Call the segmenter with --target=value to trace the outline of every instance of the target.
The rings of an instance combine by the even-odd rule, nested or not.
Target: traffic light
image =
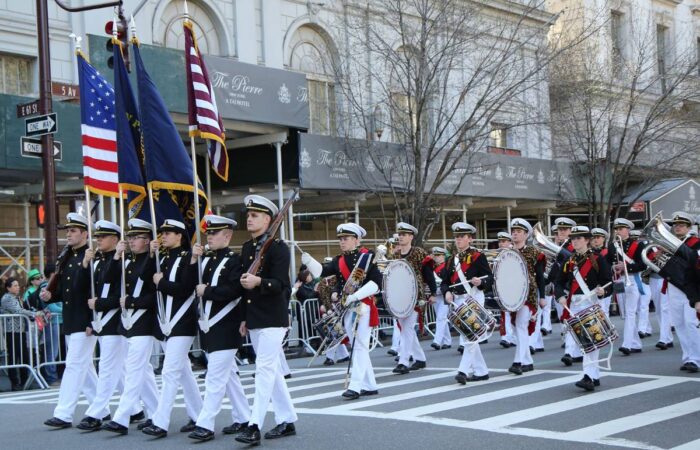
[[[127,70],[129,70],[128,43],[127,22],[122,13],[119,13],[118,20],[106,22],[105,31],[110,37],[107,41],[105,46],[110,55],[107,61],[107,66],[113,70],[114,62],[113,50],[114,51],[113,37],[115,37],[122,43],[123,55],[124,60]],[[116,31],[115,28],[115,22],[116,24]]]
[[[36,209],[37,227],[40,228],[44,228],[45,222],[45,206],[43,202],[36,204]]]

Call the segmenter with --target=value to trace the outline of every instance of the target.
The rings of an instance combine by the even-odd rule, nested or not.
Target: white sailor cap
[[[584,237],[591,238],[592,236],[591,230],[586,226],[575,226],[574,228],[573,226],[570,236],[571,238],[578,237]]]
[[[60,226],[61,229],[72,228],[80,228],[84,230],[88,230],[88,223],[87,219],[83,216],[75,212],[71,212],[66,215],[66,224]]]
[[[553,225],[550,227],[550,231],[553,233],[555,233],[557,231],[558,227],[557,225]]]
[[[114,223],[106,220],[100,220],[95,223],[94,228],[94,236],[105,236],[109,235],[120,236],[122,231],[121,227]]]
[[[278,207],[270,200],[265,197],[258,195],[249,195],[244,198],[245,206],[247,210],[257,211],[266,213],[274,217],[279,211]]]
[[[638,238],[641,237],[641,230],[631,230],[630,232],[630,236],[634,238]]]
[[[133,218],[128,221],[128,229],[126,233],[127,236],[130,236],[142,234],[146,234],[152,237],[152,226],[150,223],[138,218]]]
[[[362,238],[366,236],[366,230],[358,224],[352,223],[343,223],[338,225],[336,229],[337,237],[348,236],[353,236],[357,238]]]
[[[225,217],[217,215],[205,215],[203,218],[205,225],[207,234],[214,234],[219,231],[225,229],[230,229],[232,230],[236,227],[237,223],[235,220]]]
[[[609,236],[609,234],[605,229],[601,228],[594,228],[590,230],[593,237],[598,236],[608,238]]]
[[[697,236],[698,234],[698,232],[696,230],[692,229],[691,228],[688,232],[688,236]]]
[[[185,224],[180,221],[172,219],[166,219],[157,231],[161,232],[170,231],[179,233],[184,234],[186,230]]]
[[[559,217],[554,222],[558,229],[559,228],[572,228],[576,226],[577,225],[575,221],[569,218],[565,217]]]
[[[477,230],[474,226],[465,222],[456,222],[452,224],[451,228],[454,234],[457,235],[471,234],[472,235],[476,234]]]
[[[522,218],[515,218],[511,220],[511,229],[520,229],[524,230],[529,234],[533,231],[531,224],[526,220]]]
[[[682,223],[687,225],[692,226],[694,222],[694,219],[692,215],[683,211],[677,211],[672,214],[671,222],[675,224],[676,223]]]
[[[418,233],[418,229],[413,226],[405,222],[401,222],[397,223],[396,228],[397,233],[410,233],[414,235]]]
[[[447,253],[446,249],[436,246],[437,247],[432,247],[431,251],[433,255],[446,255]]]
[[[333,261],[333,257],[327,256],[328,257],[324,257],[323,261],[324,263],[328,263]]]
[[[623,218],[616,218],[613,223],[613,227],[614,229],[624,227],[628,228],[631,230],[635,229],[634,228],[634,223],[627,219]]]
[[[505,231],[500,231],[502,232],[498,232],[497,237],[498,240],[505,240],[512,241],[512,237],[509,233]]]

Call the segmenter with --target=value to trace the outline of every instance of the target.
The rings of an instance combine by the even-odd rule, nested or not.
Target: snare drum
[[[529,289],[529,281],[527,263],[519,251],[511,249],[502,249],[499,253],[494,262],[493,269],[494,280],[493,289],[495,299],[503,310],[511,312],[516,312],[524,305],[528,297]]]
[[[346,334],[343,324],[343,320],[344,310],[340,311],[333,309],[326,314],[313,324],[313,329],[317,331],[318,335],[324,340],[328,341],[327,349],[332,348],[342,341]]]
[[[466,302],[452,310],[448,314],[448,320],[461,335],[469,342],[478,342],[491,330],[495,327],[496,321],[489,311],[482,307],[474,298],[469,297]]]
[[[572,317],[566,320],[567,327],[574,340],[584,353],[589,353],[597,349],[600,349],[610,344],[619,337],[617,330],[597,303],[584,309],[577,313]]]
[[[383,277],[383,297],[386,308],[390,311],[393,316],[397,318],[404,318],[408,317],[413,313],[418,297],[418,285],[414,271],[411,265],[404,260],[392,260],[386,267]]]

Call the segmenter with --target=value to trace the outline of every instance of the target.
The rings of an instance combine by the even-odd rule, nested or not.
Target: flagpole
[[[153,239],[157,239],[157,230],[155,209],[153,197],[152,187],[149,182],[148,187],[148,194],[152,229]],[[162,293],[156,289],[157,303],[158,315],[158,319],[161,325],[166,323],[170,319],[165,317],[165,307],[163,303]],[[158,253],[156,253],[155,258],[157,272],[161,272],[161,266]]]
[[[88,228],[88,246],[90,250],[93,250],[92,235],[92,212],[91,207],[90,192],[88,186],[84,186],[85,193]],[[92,261],[89,262],[90,278],[90,286],[91,298],[95,298],[95,290],[94,269],[94,265]],[[97,322],[97,314],[94,308],[92,310],[93,321]]]
[[[119,223],[121,230],[121,241],[124,241],[125,237],[123,191],[122,187],[120,184],[118,188],[119,214]],[[121,256],[121,286],[120,299],[126,296],[126,281],[125,277],[126,265],[125,261],[126,259],[126,250]],[[122,322],[127,330],[131,328],[131,324],[127,314],[126,307],[122,305],[121,309],[122,317]]]
[[[193,187],[195,215],[195,240],[197,245],[201,245],[200,234],[200,221],[201,223],[198,190],[197,164],[196,160],[195,141],[194,137],[190,136],[191,153],[193,173]],[[201,257],[197,255],[197,264],[198,284],[202,284],[202,274]],[[199,314],[200,318],[204,319],[204,315],[203,302],[201,297],[197,295],[198,302]]]

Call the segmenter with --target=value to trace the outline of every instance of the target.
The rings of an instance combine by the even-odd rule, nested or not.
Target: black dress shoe
[[[541,328],[540,331],[542,335],[543,336],[547,336],[549,333],[549,331],[544,328]]]
[[[531,355],[534,355],[535,354],[535,350],[533,346],[529,346],[529,351]]]
[[[667,350],[667,348],[668,348],[666,343],[660,341],[656,343],[655,347],[661,350]]]
[[[127,435],[128,433],[128,428],[125,426],[123,426],[116,422],[112,421],[110,421],[102,425],[101,429],[107,431],[122,435]]]
[[[410,366],[409,370],[413,371],[425,368],[426,366],[426,362],[424,361],[416,361]]]
[[[518,345],[515,343],[509,343],[509,347],[515,347]]]
[[[350,400],[354,400],[359,399],[360,395],[361,394],[357,392],[349,389],[344,392],[343,391],[342,397],[345,399]],[[266,433],[266,437],[267,439],[267,435]]]
[[[572,360],[575,363],[582,363],[583,361],[583,356],[579,356],[581,357],[573,357]]]
[[[536,347],[535,352],[543,352],[546,350],[543,348],[537,348]]]
[[[534,365],[532,364],[521,365],[521,369],[523,373],[533,371],[534,369]]]
[[[193,432],[196,427],[196,423],[194,420],[190,419],[187,423],[180,428],[180,432],[182,433],[189,432]]]
[[[686,370],[690,373],[697,373],[700,369],[696,364],[692,362],[689,362],[685,364]]]
[[[362,389],[360,392],[360,396],[367,396],[378,395],[378,390],[366,390]]]
[[[463,354],[464,350],[464,346],[463,345],[459,345],[457,351],[461,354]]]
[[[264,434],[265,439],[275,439],[284,437],[289,436],[296,435],[296,431],[293,423],[282,422],[284,423],[279,424],[271,430]]]
[[[141,432],[144,428],[152,426],[153,424],[151,419],[148,419],[143,422],[137,425],[137,429]]]
[[[441,347],[441,349],[447,349],[451,348],[451,345],[443,344]]]
[[[402,364],[398,364],[392,371],[393,373],[398,374],[408,374],[410,371],[408,367]]]
[[[436,350],[440,350],[441,348],[442,347],[438,344],[433,342],[430,346],[434,349]]]
[[[343,358],[342,358],[337,361],[337,363],[342,363],[350,361],[350,357],[348,356]],[[290,376],[291,379],[291,374],[289,374]]]
[[[486,375],[478,376],[474,375],[467,377],[466,381],[469,382],[475,382],[487,380],[489,379],[489,375],[487,373]]]
[[[59,429],[72,427],[72,423],[70,422],[64,421],[55,417],[52,417],[44,422],[44,426],[45,425]]]
[[[502,340],[498,343],[504,348],[510,348],[510,343],[505,340]]]
[[[323,365],[327,366],[331,366],[335,364],[335,363],[332,359],[328,358],[326,358],[326,359],[323,363]]]
[[[151,426],[143,428],[141,431],[145,434],[152,436],[156,438],[162,438],[167,436],[167,430],[161,428],[155,425],[151,425]]]
[[[287,373],[289,374],[284,375],[284,379],[290,379],[292,378],[292,374],[291,373]]]
[[[593,379],[593,383],[595,387],[601,386],[600,385],[600,380],[598,379]]]
[[[514,374],[517,375],[522,375],[523,371],[522,368],[521,363],[513,363],[509,369],[508,370],[509,372]]]
[[[568,354],[566,354],[561,358],[561,362],[567,367],[572,366],[573,362],[573,358]]]
[[[196,426],[194,430],[188,434],[188,437],[202,442],[208,441],[214,439],[215,433],[202,427]]]
[[[198,375],[198,378],[201,379],[206,379],[207,371],[204,372]]]
[[[77,426],[78,429],[85,431],[99,431],[102,425],[102,420],[87,416],[81,420],[81,421]]]
[[[668,342],[670,343],[666,343],[666,347],[669,348],[673,348],[674,346],[673,342]]]
[[[465,385],[468,379],[467,375],[462,372],[457,372],[459,373],[455,376],[455,380],[459,383],[463,385]]]
[[[686,363],[684,364],[680,367],[681,372],[682,371],[687,371],[688,369],[687,364],[689,363]]]
[[[260,445],[261,437],[259,429],[257,425],[250,425],[237,435],[233,438],[238,442],[245,443],[251,445]]]
[[[595,387],[593,380],[587,375],[583,375],[585,376],[580,380],[575,383],[575,387],[576,386],[590,392],[590,391],[594,391]]]
[[[400,358],[399,356],[396,356],[394,359],[395,362],[398,362]]]
[[[488,338],[487,340],[479,341],[479,345],[487,344],[488,342]]]
[[[640,339],[644,339],[646,337],[646,333],[640,331],[639,333],[638,331],[638,335]]]
[[[398,352],[392,349],[391,349],[387,351],[387,354],[391,356],[398,356]]]
[[[225,427],[222,429],[222,433],[228,435],[232,434],[236,434],[242,431],[248,427],[248,423],[247,422],[243,423],[238,423],[236,422],[231,425]]]
[[[620,347],[618,350],[622,353],[623,353],[623,355],[627,356],[631,354],[631,350],[628,348],[624,347]]]
[[[145,415],[143,411],[140,412],[134,415],[130,416],[130,423],[134,423],[139,422],[145,419]]]
[[[631,351],[629,352],[634,353],[642,353],[642,349],[640,348],[637,349],[633,348],[629,350]]]

